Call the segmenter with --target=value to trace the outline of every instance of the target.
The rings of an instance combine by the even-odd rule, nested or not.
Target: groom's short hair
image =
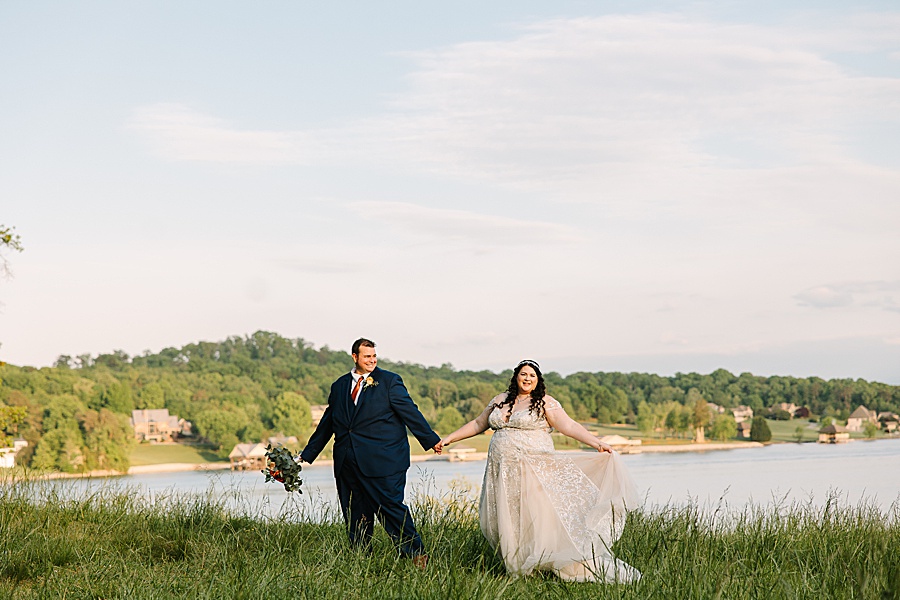
[[[352,348],[352,354],[358,355],[360,347],[371,347],[373,348],[377,345],[372,341],[365,338],[359,338],[353,343]]]

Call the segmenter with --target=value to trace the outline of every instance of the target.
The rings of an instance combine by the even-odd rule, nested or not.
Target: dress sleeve
[[[501,393],[494,397],[488,404],[486,408],[491,407],[495,408],[499,404],[506,399],[506,393]]]
[[[549,396],[544,396],[544,410],[554,410],[561,409],[562,405],[558,401],[553,398]]]

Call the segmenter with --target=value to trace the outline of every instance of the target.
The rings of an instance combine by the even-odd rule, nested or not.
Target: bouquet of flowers
[[[301,486],[302,482],[300,475],[302,468],[299,455],[295,456],[287,449],[281,446],[273,447],[269,444],[265,455],[267,459],[267,465],[265,470],[261,471],[266,477],[266,483],[276,481],[283,484],[285,491],[290,492],[297,491],[302,494]]]

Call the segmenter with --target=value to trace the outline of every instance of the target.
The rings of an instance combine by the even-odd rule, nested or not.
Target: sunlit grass
[[[631,513],[622,539],[613,547],[619,557],[644,572],[642,582],[630,585],[567,584],[548,574],[519,579],[509,577],[479,532],[476,508],[469,490],[458,488],[440,499],[420,493],[414,504],[415,516],[432,560],[424,573],[400,557],[380,528],[371,554],[350,550],[337,514],[314,514],[294,503],[277,518],[256,518],[252,508],[229,512],[212,497],[160,497],[150,503],[135,490],[105,487],[86,497],[66,497],[46,482],[0,483],[0,598],[307,598],[311,599],[450,598],[900,598],[900,509],[882,510],[872,505],[805,504],[748,508],[737,513],[703,508],[695,505],[650,507]]]
[[[135,445],[131,454],[131,466],[137,466],[170,463],[178,463],[199,464],[222,461],[220,457],[212,450],[201,446],[180,444],[157,444],[143,443]]]

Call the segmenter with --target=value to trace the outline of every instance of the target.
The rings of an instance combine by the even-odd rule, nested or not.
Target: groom
[[[333,435],[335,439],[333,448],[334,470],[338,495],[344,520],[348,524],[350,544],[368,547],[371,542],[376,514],[389,535],[398,543],[402,555],[412,558],[417,566],[424,568],[427,562],[423,544],[412,520],[409,509],[403,502],[407,471],[410,465],[410,450],[406,432],[407,427],[425,449],[433,448],[436,453],[441,453],[440,438],[430,427],[410,397],[399,375],[378,368],[374,342],[363,338],[354,341],[352,348],[353,369],[332,384],[327,407],[321,420],[301,454],[302,461],[312,463]]]

